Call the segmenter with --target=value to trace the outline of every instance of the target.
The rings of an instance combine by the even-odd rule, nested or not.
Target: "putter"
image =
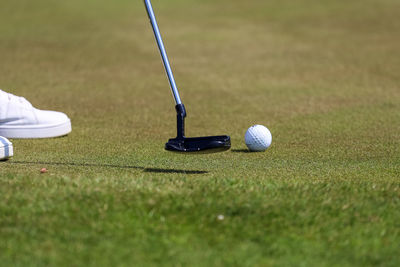
[[[231,146],[230,137],[226,135],[220,136],[195,137],[189,138],[185,137],[184,130],[184,122],[186,115],[186,111],[179,94],[172,71],[167,55],[161,36],[150,0],[144,0],[146,8],[153,30],[162,59],[163,63],[176,104],[175,108],[177,113],[177,137],[169,139],[169,140],[165,145],[165,150],[176,152],[192,152],[209,153],[220,152],[228,150]]]

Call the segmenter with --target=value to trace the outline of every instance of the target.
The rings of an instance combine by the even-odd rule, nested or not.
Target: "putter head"
[[[185,108],[183,104],[176,104],[177,118],[177,137],[170,139],[165,145],[165,149],[169,151],[176,152],[201,153],[213,153],[225,151],[231,148],[231,144],[230,137],[225,135],[223,136],[215,136],[199,137],[189,138],[185,137],[184,132],[184,121],[186,116],[186,112]]]
[[[225,135],[226,136],[218,136],[196,137],[192,138],[180,137],[169,139],[164,148],[169,151],[176,152],[202,153],[214,153],[229,150],[231,146],[230,137]]]

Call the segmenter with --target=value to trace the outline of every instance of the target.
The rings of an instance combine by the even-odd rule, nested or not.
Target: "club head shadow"
[[[169,151],[175,152],[198,153],[215,153],[225,151],[230,149],[231,145],[230,137],[225,135],[223,136],[215,136],[199,137],[187,138],[185,137],[169,139],[169,140],[165,145],[165,149]]]

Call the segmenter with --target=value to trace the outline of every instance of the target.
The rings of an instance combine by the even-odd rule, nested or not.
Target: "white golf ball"
[[[245,137],[245,142],[250,151],[264,151],[270,146],[272,141],[272,137],[271,133],[267,127],[260,125],[254,125],[249,128],[246,132]]]

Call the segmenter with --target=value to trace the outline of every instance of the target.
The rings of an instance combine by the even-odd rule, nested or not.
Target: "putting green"
[[[186,136],[230,134],[233,148],[225,153],[191,156],[166,152],[163,148],[166,141],[175,135],[175,116],[174,103],[142,1],[115,0],[61,1],[2,0],[0,11],[0,88],[28,99],[38,108],[64,111],[71,118],[73,130],[68,137],[40,140],[13,140],[15,157],[0,164],[0,265],[116,266],[222,266],[226,265],[249,266],[398,266],[400,262],[400,89],[400,5],[398,0],[327,0],[269,1],[153,0],[153,4],[179,89],[187,110]],[[243,133],[253,124],[264,124],[272,131],[272,146],[264,153],[247,153]],[[47,168],[48,172],[41,174],[41,168]]]

